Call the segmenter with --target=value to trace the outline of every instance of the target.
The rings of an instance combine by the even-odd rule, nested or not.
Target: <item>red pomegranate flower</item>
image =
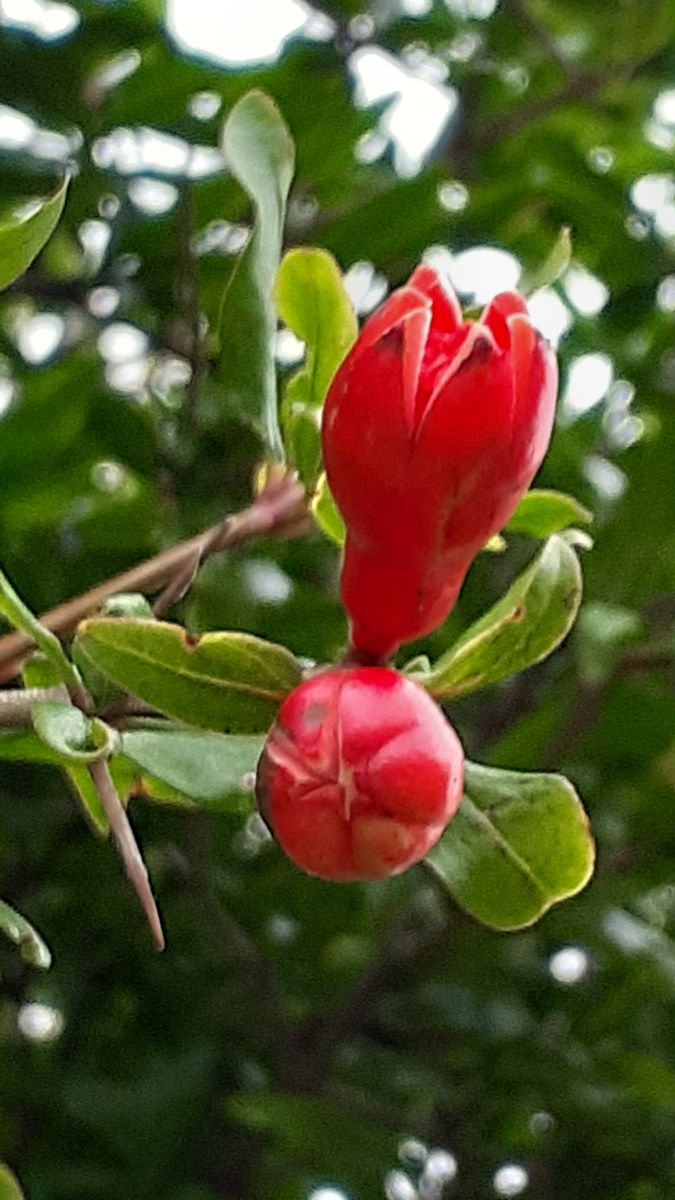
[[[426,634],[442,622],[453,606],[471,562],[491,536],[506,524],[540,465],[550,440],[557,386],[556,355],[530,324],[524,299],[514,292],[497,295],[477,321],[464,320],[456,297],[447,291],[432,268],[421,265],[368,321],[330,386],[325,406],[322,437],[327,479],[347,527],[341,596],[351,622],[351,645],[365,660],[386,658],[402,644]]]

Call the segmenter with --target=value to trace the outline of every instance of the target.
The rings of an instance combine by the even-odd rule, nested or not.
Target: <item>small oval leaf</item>
[[[465,763],[464,796],[459,810],[426,861],[460,906],[489,927],[504,931],[519,929],[536,921],[550,906],[578,893],[590,879],[594,864],[594,844],[588,820],[575,790],[567,779],[560,775],[521,773]]]
[[[61,757],[76,763],[92,763],[110,757],[119,747],[119,734],[100,720],[87,718],[80,709],[68,703],[40,702],[32,706],[31,715],[35,731],[48,747]]]
[[[0,901],[0,931],[19,948],[22,958],[28,963],[41,969],[48,969],[51,964],[51,952],[40,935],[27,920],[4,901]]]
[[[0,224],[0,289],[7,286],[24,273],[51,236],[59,220],[64,207],[69,180],[66,178],[53,195],[32,204],[14,217]]]
[[[544,538],[579,524],[590,524],[594,515],[572,496],[554,490],[532,489],[522,499],[506,527],[509,532],[523,534],[536,538]]]
[[[89,659],[116,683],[162,713],[197,727],[231,733],[261,733],[268,729],[282,700],[300,682],[301,674],[297,661],[285,648],[243,633],[215,632],[194,639],[180,626],[158,621],[93,618],[81,623],[78,632],[78,642]]]
[[[565,538],[557,535],[550,538],[532,563],[518,578],[503,598],[478,621],[471,626],[451,649],[434,664],[429,673],[419,675],[419,682],[436,697],[446,699],[459,696],[496,683],[546,658],[559,644],[571,628],[580,604],[582,589],[581,569],[576,553]]]
[[[275,296],[280,317],[306,346],[306,362],[301,372],[307,380],[307,402],[314,407],[321,407],[335,372],[356,339],[358,332],[358,323],[339,268],[333,256],[323,249],[302,247],[290,250],[283,259],[276,279]]]
[[[234,736],[189,730],[148,728],[128,731],[122,735],[122,752],[139,768],[181,794],[198,802],[213,804],[231,797],[240,797],[245,788],[244,776],[255,771],[264,742],[264,736]]]

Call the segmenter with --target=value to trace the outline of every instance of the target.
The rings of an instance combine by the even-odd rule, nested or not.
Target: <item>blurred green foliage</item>
[[[195,181],[200,147],[216,148],[223,119],[252,86],[274,97],[297,142],[297,173],[288,204],[287,244],[320,244],[347,270],[360,261],[397,284],[431,245],[458,253],[475,246],[500,247],[535,271],[567,224],[573,230],[573,267],[552,290],[565,321],[561,419],[539,483],[572,493],[595,513],[593,554],[585,556],[586,598],[578,629],[550,661],[448,709],[472,757],[509,769],[564,769],[585,797],[599,843],[598,873],[587,891],[520,935],[491,934],[449,907],[436,887],[410,875],[373,887],[335,887],[300,876],[239,814],[176,811],[134,800],[131,807],[162,907],[170,948],[158,958],[109,844],[93,837],[66,785],[50,767],[2,761],[0,781],[0,891],[45,934],[55,961],[46,975],[0,946],[0,1151],[31,1200],[215,1200],[335,1200],[322,1187],[361,1200],[399,1200],[510,1195],[505,1163],[521,1164],[541,1200],[668,1200],[674,1193],[675,1025],[675,696],[673,685],[675,558],[674,273],[675,5],[669,0],[590,5],[583,0],[381,0],[320,4],[335,25],[324,41],[290,40],[275,64],[230,67],[181,53],[167,33],[159,0],[79,0],[76,29],[52,39],[0,22],[1,89],[0,132],[0,207],[53,192],[66,160],[76,166],[64,218],[42,257],[0,299],[0,522],[3,565],[34,610],[43,610],[246,505],[261,443],[210,365],[224,284],[251,216],[246,195],[212,157],[213,173]],[[282,643],[304,658],[329,661],[341,651],[346,631],[337,600],[338,551],[319,535],[285,543],[260,541],[207,563],[182,608],[193,630],[240,629]],[[457,110],[418,174],[405,178],[394,171],[388,96],[369,108],[355,105],[353,69],[364,49],[376,46],[416,80],[456,90]],[[531,543],[509,535],[507,553],[480,557],[448,626],[418,648],[433,657],[501,597],[531,553]],[[606,355],[613,379],[597,402],[573,389],[579,358]],[[454,1154],[459,1172],[442,1190],[443,1164],[410,1139]],[[577,290],[581,268],[607,288],[605,304]],[[149,129],[180,139],[144,161]]]

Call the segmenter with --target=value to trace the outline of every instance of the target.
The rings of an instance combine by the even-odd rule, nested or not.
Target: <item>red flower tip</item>
[[[330,670],[305,681],[286,699],[269,734],[258,766],[256,795],[262,815],[288,857],[305,872],[327,880],[342,882],[379,879],[400,873],[427,855],[460,805],[462,791],[463,752],[457,736],[431,698],[416,683],[383,667]]]

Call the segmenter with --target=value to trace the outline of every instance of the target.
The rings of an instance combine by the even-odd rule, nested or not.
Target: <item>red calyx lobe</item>
[[[361,654],[384,659],[402,643],[424,635],[441,623],[454,604],[468,567],[485,542],[505,525],[529,485],[544,456],[552,429],[557,381],[556,357],[529,324],[523,298],[513,293],[495,297],[478,322],[464,322],[458,304],[429,267],[420,267],[368,322],[334,379],[325,404],[323,446],[328,481],[348,530],[342,581],[342,599],[350,618],[352,645]]]
[[[462,792],[463,752],[456,734],[432,699],[414,682],[386,668],[335,669],[306,680],[286,699],[268,736],[258,768],[256,794],[261,813],[288,857],[305,872],[335,882],[374,880],[401,873],[428,853],[459,806]]]

